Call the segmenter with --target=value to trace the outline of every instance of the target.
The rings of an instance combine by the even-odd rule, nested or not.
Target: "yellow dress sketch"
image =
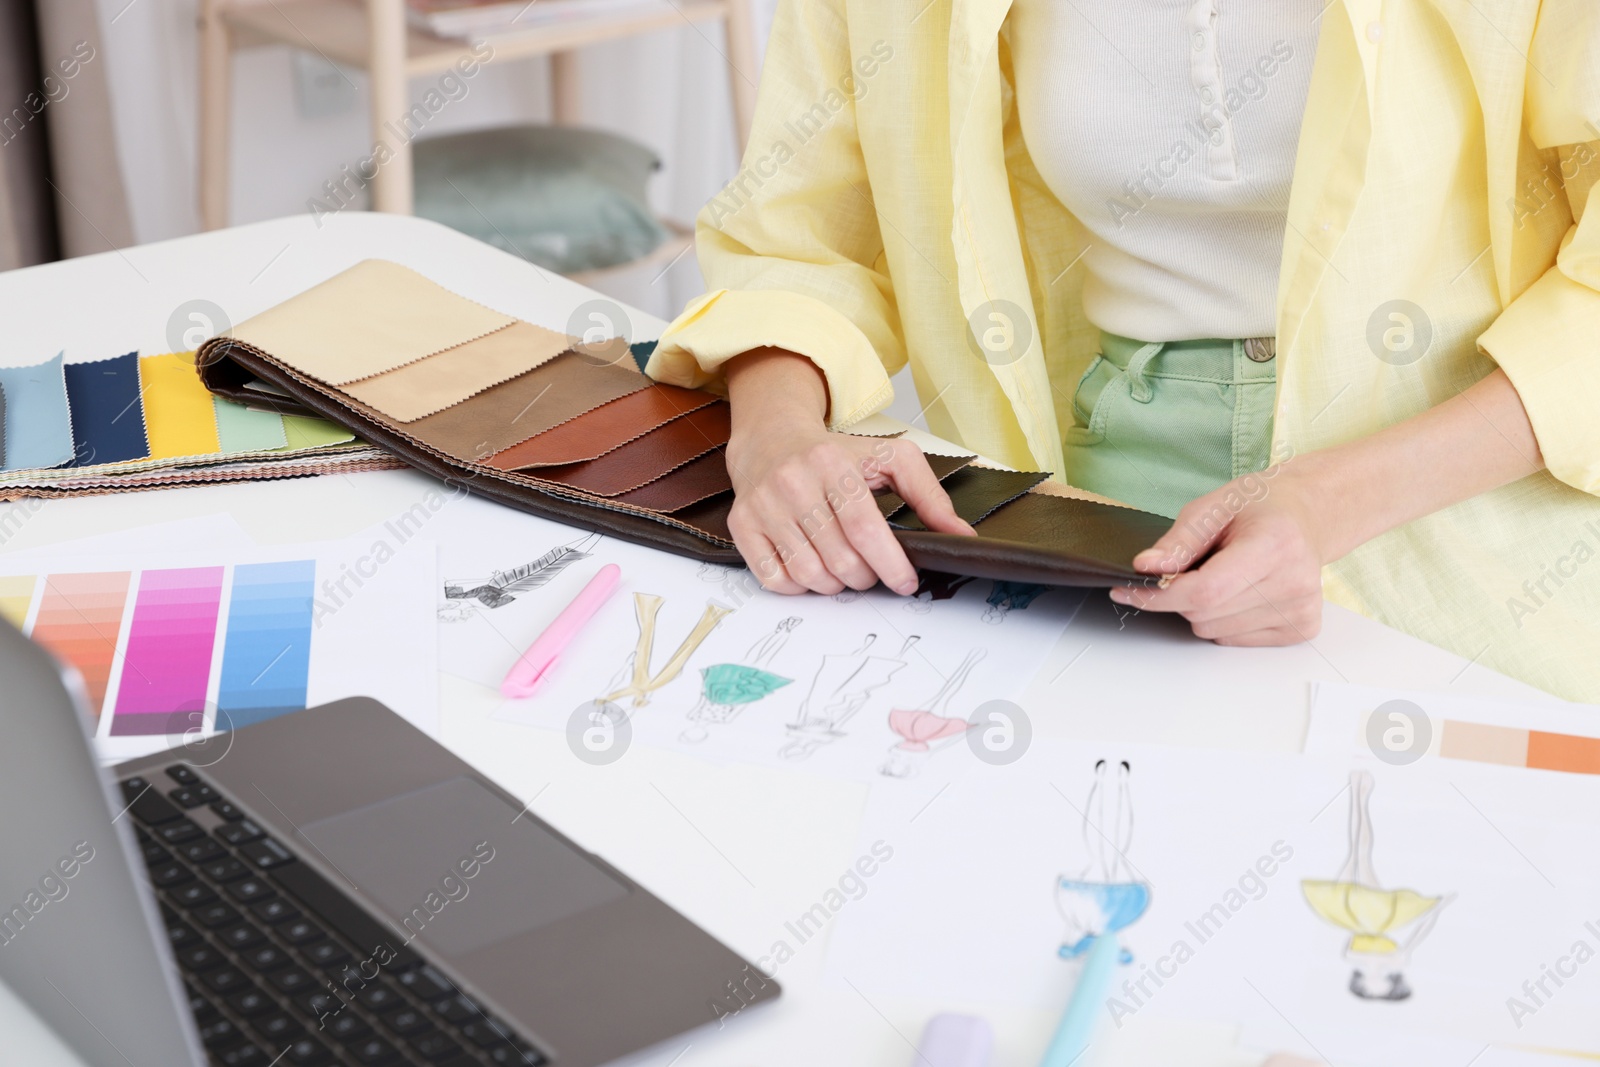
[[[709,601],[699,621],[660,670],[651,675],[652,652],[658,614],[664,602],[662,597],[645,593],[634,593],[634,599],[639,635],[634,650],[617,678],[613,679],[610,693],[579,706],[591,709],[591,718],[597,723],[608,721],[614,724],[624,721],[628,714],[616,703],[629,697],[633,708],[643,707],[649,702],[651,694],[677,678],[693,654],[732,609]]]
[[[1413,993],[1402,974],[1413,950],[1428,936],[1442,909],[1454,896],[1428,896],[1407,888],[1387,889],[1380,886],[1372,867],[1373,835],[1368,802],[1375,782],[1368,771],[1354,771],[1350,780],[1349,854],[1337,878],[1330,880],[1302,880],[1302,890],[1312,909],[1328,923],[1351,933],[1343,954],[1354,968],[1349,984],[1350,992],[1361,999],[1402,1001]]]

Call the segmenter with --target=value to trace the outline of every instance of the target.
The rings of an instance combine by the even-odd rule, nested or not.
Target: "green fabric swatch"
[[[254,410],[219,397],[213,397],[220,444],[223,454],[273,450],[285,447],[287,443],[283,418],[274,412]]]
[[[354,439],[354,434],[340,426],[320,418],[283,415],[282,421],[289,449],[303,449],[349,442]]]

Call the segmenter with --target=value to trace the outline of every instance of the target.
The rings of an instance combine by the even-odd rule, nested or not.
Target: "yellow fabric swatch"
[[[320,418],[282,415],[284,432],[288,443],[282,451],[290,451],[342,443],[354,440],[354,434],[340,426]]]
[[[32,602],[34,590],[37,580],[35,576],[0,576],[0,616],[7,620],[20,630],[23,626]]]
[[[391,371],[344,387],[344,392],[397,421],[410,422],[462,402],[484,390],[541,366],[574,344],[578,339],[518,320],[503,329]]]
[[[301,372],[331,385],[339,386],[388,371],[503,328],[516,320],[451,292],[408,268],[385,260],[366,260],[301,294],[234,327],[229,335],[253,346]]]
[[[140,382],[151,459],[218,454],[221,450],[212,396],[198,379],[192,353],[153,355],[139,359]]]

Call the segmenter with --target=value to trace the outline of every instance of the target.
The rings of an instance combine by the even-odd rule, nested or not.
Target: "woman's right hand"
[[[726,456],[736,496],[728,521],[737,547],[764,587],[779,593],[837,593],[847,587],[864,591],[880,581],[899,594],[910,595],[917,588],[917,575],[877,507],[871,490],[887,486],[904,499],[931,531],[971,535],[975,532],[955,511],[920,449],[910,441],[851,436],[826,430],[827,392],[822,375],[807,358],[779,349],[762,349],[740,355],[726,365],[733,428]]]

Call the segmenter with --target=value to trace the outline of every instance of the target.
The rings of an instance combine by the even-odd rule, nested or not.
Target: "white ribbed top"
[[[1148,341],[1267,336],[1275,332],[1275,301],[1290,183],[1323,0],[1125,0],[1104,4],[1054,0],[1015,0],[1009,17],[1019,113],[1025,142],[1040,173],[1055,195],[1091,232],[1093,244],[1083,258],[1085,314],[1101,330]]]

